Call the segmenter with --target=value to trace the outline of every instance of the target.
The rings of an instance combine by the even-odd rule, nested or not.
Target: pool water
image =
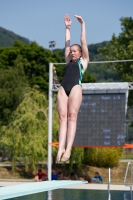
[[[108,191],[102,190],[90,190],[68,189],[56,189],[58,190],[49,191],[35,194],[19,197],[13,198],[9,200],[131,200],[131,195],[129,191],[110,191],[110,197],[109,199]]]

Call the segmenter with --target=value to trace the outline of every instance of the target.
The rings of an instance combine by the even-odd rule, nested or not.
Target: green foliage
[[[97,83],[98,82],[121,82],[121,80],[117,72],[114,70],[112,65],[108,64],[104,65],[106,64],[90,64],[88,69],[89,75],[90,73],[92,77],[95,77]]]
[[[100,64],[94,64],[90,65],[89,63],[89,67],[88,69],[89,75],[87,75],[87,71],[84,77],[83,82],[107,82],[120,81],[120,78],[110,65],[107,65],[106,69]],[[6,47],[13,46],[17,47],[17,49],[15,48],[15,52],[14,50],[10,48],[10,59],[8,59],[12,62],[15,58],[14,58],[16,50],[18,49],[19,52],[19,48],[20,47],[22,48],[23,44],[21,46],[20,42],[24,43],[25,44],[30,44],[31,42],[27,39],[15,34],[12,32],[2,28],[0,28],[0,46],[2,47]],[[30,74],[32,77],[32,79],[30,75],[30,83],[32,85],[39,85],[41,89],[47,93],[47,89],[48,85],[47,81],[47,75],[48,69],[45,71],[43,71],[43,69],[36,70],[35,69],[36,58],[33,59],[34,55],[36,54],[34,50],[32,52],[32,58],[33,62],[31,63],[35,66],[32,68],[27,62],[28,67],[30,67]],[[100,54],[99,53],[98,49],[103,47],[110,42],[105,41],[100,43],[94,44],[90,44],[89,47],[90,61],[98,61],[105,60],[105,56]],[[49,61],[47,64],[47,67],[49,62],[60,62],[58,63],[64,62],[64,48],[63,50],[59,49],[55,49],[53,55],[50,50],[45,50],[50,52],[50,54],[46,56]],[[57,74],[58,74],[58,80],[59,84],[61,82],[64,71],[64,65],[56,65],[56,66],[59,70]],[[42,78],[42,73],[44,77],[44,73],[45,73],[46,77],[46,79],[45,80],[43,76]],[[34,74],[34,70],[36,71],[38,70],[38,74]],[[54,58],[51,61],[51,59],[49,60],[50,57]],[[41,74],[39,75],[39,70],[41,70]],[[25,59],[26,63],[27,61],[27,57]],[[33,44],[37,44],[34,41]],[[39,58],[40,56],[40,52],[38,56]],[[17,55],[20,53],[18,52],[17,51]],[[28,51],[26,50],[25,54]],[[21,54],[23,54],[22,51]],[[30,49],[29,52],[31,51]],[[26,71],[27,73],[27,68]],[[93,70],[95,69],[96,71]],[[15,41],[15,45],[14,44]]]
[[[17,57],[17,58],[14,63],[13,67],[9,67],[6,69],[0,69],[0,124],[7,124],[9,121],[12,113],[17,107],[20,103],[22,101],[25,90],[26,82],[26,80],[23,68],[20,57]]]
[[[88,48],[89,49],[89,53],[90,61],[101,61],[105,60],[105,57],[100,55],[98,49],[101,48],[105,47],[108,43],[107,41],[103,41],[105,42],[94,44],[90,44]]]
[[[74,162],[76,162],[78,168],[80,168],[81,165],[84,158],[84,149],[82,148],[73,148],[71,154],[69,165],[69,171],[73,171],[74,169]]]
[[[40,161],[44,161],[47,154],[47,143],[48,145],[47,133],[48,129],[47,124],[47,117],[48,119],[47,112],[47,101],[45,96],[35,89],[32,89],[28,88],[25,93],[25,95],[23,100],[19,105],[12,115],[12,118],[10,124],[1,128],[1,132],[0,135],[1,139],[0,143],[9,149],[12,160],[12,169],[14,172],[14,165],[17,158],[17,157],[21,157],[25,158],[26,169],[28,169],[29,163],[31,164],[32,170],[34,173],[35,171],[35,164]]]
[[[90,62],[88,69],[89,74],[96,79],[96,82],[116,82],[121,81],[121,80],[118,74],[113,68],[112,64],[102,64],[104,63],[99,64],[95,63],[91,64]],[[91,62],[98,61],[102,61],[106,60],[106,58],[105,56],[100,54],[99,51],[99,49],[101,49],[105,47],[110,42],[106,42],[106,41],[101,43],[95,44],[93,44],[89,45],[89,50],[90,60]]]
[[[125,60],[132,59],[133,57],[133,20],[130,16],[130,18],[125,17],[120,19],[122,28],[122,32],[120,33],[118,37],[117,37],[114,35],[113,35],[111,40],[106,46],[99,50],[101,54],[105,56],[107,60]],[[124,81],[128,81],[128,82],[132,81],[133,77],[133,63],[131,62],[124,62],[122,63],[114,63],[114,67],[115,69]]]
[[[117,148],[95,148],[90,149],[85,149],[84,152],[84,163],[87,164],[92,165],[90,166],[104,167],[108,168],[108,167],[112,168],[113,167],[118,166],[119,160],[121,156],[122,150],[123,149]]]
[[[83,77],[83,78],[82,82],[85,83],[91,83],[96,82],[96,79],[91,75],[89,75],[91,74],[87,72],[89,71],[86,71]]]
[[[121,23],[121,27],[122,32],[120,33],[118,37],[117,38],[114,34],[112,37],[111,41],[104,47],[99,50],[101,54],[101,55],[105,56],[107,60],[129,60],[133,58],[133,19],[130,17],[124,17],[120,19]],[[115,70],[119,75],[123,81],[130,82],[132,82],[133,78],[133,62],[120,62],[122,63],[117,62],[119,63],[114,63],[113,66]],[[128,105],[131,106],[133,105],[133,92],[130,91],[129,101]]]
[[[24,44],[17,39],[12,47],[8,47],[0,48],[0,115],[1,129],[0,136],[1,138],[0,145],[9,149],[12,159],[12,169],[14,172],[14,166],[17,158],[24,158],[26,166],[26,171],[31,163],[33,173],[35,170],[35,163],[44,161],[45,157],[47,154],[47,110],[48,112],[46,96],[48,92],[49,76],[49,63],[64,63],[65,61],[63,56],[64,52],[63,50],[55,50],[52,54],[51,50],[47,50],[40,46],[35,42]],[[84,154],[84,149],[77,149],[72,149],[72,155],[70,161],[69,169],[72,171],[75,160],[78,166],[80,166],[83,159],[86,161],[95,165],[101,166],[101,161],[99,165],[99,158],[102,162],[102,165],[111,167],[118,164],[113,159],[113,154],[116,158],[120,157],[118,151],[106,149],[99,152],[99,150],[90,152]],[[114,66],[109,64],[105,70],[104,65],[94,64],[90,64],[83,78],[83,82],[117,81],[121,79],[114,70]],[[105,60],[105,55],[100,56],[98,49],[110,44],[109,42],[104,42],[98,44],[89,46],[90,58],[91,61],[101,60]],[[59,128],[58,115],[56,103],[56,95],[54,95],[53,104],[53,141],[58,141],[58,130]],[[56,69],[59,83],[61,82],[65,69],[65,65],[56,65]],[[57,149],[53,147],[53,160],[56,161]],[[131,52],[133,44],[131,42],[129,46]],[[30,87],[27,89],[27,84]],[[109,163],[112,162],[112,165]]]
[[[52,116],[53,123],[51,124],[53,124],[52,128],[53,126],[52,133],[52,142],[56,142],[58,141],[58,137],[59,133],[58,130],[59,132],[59,118],[57,108],[57,103],[56,101],[57,95],[55,92],[53,95],[53,118]],[[56,160],[58,149],[55,147],[53,147],[52,150],[53,164],[53,168],[54,168],[56,164]]]
[[[1,27],[0,28],[0,47],[6,47],[13,46],[15,40],[18,40],[22,42],[23,43],[29,44],[30,42],[29,40],[16,34],[11,31],[5,29]]]
[[[51,62],[56,63],[54,62],[59,63],[64,62],[64,58],[61,57],[61,53],[60,51],[52,54],[53,53],[49,50],[47,50],[40,46],[35,42],[33,42],[29,45],[23,44],[21,42],[17,41],[16,40],[13,47],[1,48],[0,49],[0,68],[4,69],[8,67],[8,66],[13,67],[14,65],[14,63],[18,56],[21,56],[21,62],[24,68],[24,71],[28,81],[29,85],[33,87],[33,86],[38,85],[40,90],[44,92],[45,92],[46,95],[48,92],[49,72],[49,63]],[[62,72],[58,74],[60,80],[60,77],[63,73],[63,71],[61,67],[60,68],[60,72]]]

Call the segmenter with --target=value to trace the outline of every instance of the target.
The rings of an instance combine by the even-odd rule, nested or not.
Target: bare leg
[[[59,147],[57,157],[57,161],[60,161],[62,154],[65,153],[65,145],[66,141],[67,125],[67,110],[68,98],[63,88],[61,87],[60,87],[57,97],[57,102],[59,117],[59,121],[60,125],[59,130]]]
[[[68,160],[71,154],[71,150],[73,143],[76,131],[76,128],[77,116],[82,100],[82,90],[81,86],[77,85],[72,88],[74,89],[72,89],[68,99],[68,121],[67,138],[67,147],[65,152],[61,160],[65,162],[67,160]]]

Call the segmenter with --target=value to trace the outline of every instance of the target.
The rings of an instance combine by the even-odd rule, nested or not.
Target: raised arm
[[[70,50],[70,30],[72,21],[71,20],[67,14],[64,16],[65,28],[65,58],[66,62],[69,62],[70,58],[69,56]]]
[[[81,35],[80,39],[82,51],[82,56],[84,63],[84,67],[87,68],[89,61],[89,54],[87,44],[86,38],[86,34],[85,23],[81,16],[75,15],[74,15],[81,24]]]

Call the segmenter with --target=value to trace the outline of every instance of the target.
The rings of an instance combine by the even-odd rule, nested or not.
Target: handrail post
[[[108,200],[111,200],[110,187],[110,167],[108,170]]]
[[[128,162],[125,175],[124,179],[124,183],[126,186],[126,181],[128,169],[130,164],[132,163]]]
[[[53,80],[53,73],[52,71],[53,63],[49,63],[49,105],[48,112],[49,110],[48,115],[48,180],[51,181],[51,175],[52,159],[52,147],[50,143],[52,143],[52,100],[53,96],[52,98],[53,94],[52,92]]]
[[[126,180],[129,166],[130,164],[131,169],[130,182],[130,188],[131,198],[132,200],[132,178],[133,180],[132,175],[132,163],[130,162],[129,161],[127,167],[124,180],[124,184],[126,185]]]

